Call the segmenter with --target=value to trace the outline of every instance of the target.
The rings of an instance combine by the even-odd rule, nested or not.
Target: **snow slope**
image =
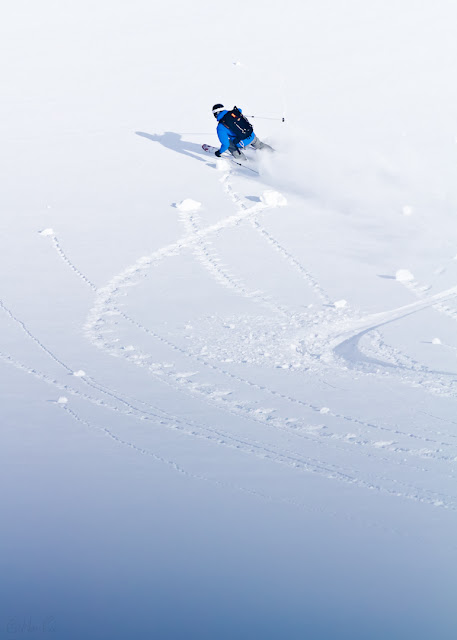
[[[170,2],[159,7],[145,1],[17,1],[6,8],[0,29],[3,66],[0,128],[2,141],[0,346],[2,445],[0,449],[2,513],[0,638],[50,633],[59,638],[244,638],[331,639],[455,638],[457,486],[457,236],[455,40],[455,2],[295,1],[269,7],[257,0],[244,3],[242,29],[223,4]],[[201,143],[217,143],[211,105],[220,101],[254,115],[255,132],[278,150],[274,156],[257,155],[250,163],[261,175],[203,153]]]

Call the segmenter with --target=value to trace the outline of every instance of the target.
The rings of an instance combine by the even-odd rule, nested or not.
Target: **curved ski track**
[[[62,249],[56,235],[52,236],[53,246],[62,260],[96,295],[95,303],[88,317],[86,332],[92,344],[111,355],[127,359],[143,368],[157,380],[232,415],[268,429],[268,433],[282,433],[297,446],[302,442],[320,444],[320,452],[357,450],[357,455],[367,456],[375,463],[380,462],[390,467],[405,466],[419,476],[419,485],[401,481],[391,472],[389,476],[374,471],[361,479],[357,470],[305,455],[299,451],[265,441],[265,429],[261,441],[168,414],[162,410],[108,388],[88,377],[81,378],[80,382],[111,398],[114,404],[86,394],[23,365],[7,355],[0,353],[3,360],[68,393],[112,411],[117,411],[131,417],[181,431],[188,436],[205,439],[219,446],[227,447],[300,470],[382,493],[456,510],[456,498],[430,489],[427,483],[428,467],[419,467],[406,460],[405,455],[430,462],[449,464],[451,472],[457,459],[455,444],[445,441],[441,436],[451,440],[455,436],[438,431],[421,435],[406,432],[394,426],[376,424],[328,410],[324,414],[318,404],[288,395],[249,380],[181,347],[130,317],[118,308],[116,300],[126,287],[136,284],[138,277],[167,257],[175,256],[185,249],[192,249],[195,256],[219,284],[269,309],[283,319],[292,313],[271,296],[255,290],[250,290],[224,266],[208,244],[208,238],[224,229],[249,222],[271,248],[277,251],[302,278],[324,304],[331,306],[330,298],[310,273],[261,224],[258,217],[270,208],[261,202],[251,206],[233,189],[228,172],[221,181],[226,194],[237,207],[237,214],[201,229],[199,217],[194,213],[182,214],[187,236],[142,258],[110,280],[106,286],[99,289],[75,266]],[[192,381],[194,372],[182,374],[177,368],[154,363],[151,354],[130,353],[112,339],[107,339],[107,328],[112,318],[122,319],[167,347],[173,352],[230,381],[276,400],[284,401],[300,409],[300,416],[285,419],[273,415],[275,410],[258,408],[255,403],[230,398],[234,390],[220,387],[213,379],[210,383]],[[343,319],[347,326],[342,331],[342,317],[332,307],[326,314],[325,330],[315,336],[312,348],[324,354],[324,366],[329,366],[344,357],[345,351],[357,343],[362,335],[384,324],[457,295],[457,287],[426,300],[388,312],[354,320],[346,315]],[[19,325],[31,340],[69,374],[73,371],[37,339],[27,328],[4,304],[0,303],[4,312]],[[322,420],[333,418],[349,425],[359,433],[332,432],[327,426],[308,423],[309,417],[301,415],[303,411]],[[145,453],[183,473],[188,473],[175,463],[150,452],[101,428],[109,436],[141,453]],[[389,441],[372,440],[366,437],[368,432],[388,433]],[[302,332],[307,330],[307,320],[294,318],[294,328]],[[65,405],[65,409],[75,420],[90,425]],[[421,448],[415,449],[406,444],[409,440],[423,444]],[[382,344],[377,348],[380,354],[391,349]],[[189,474],[199,479],[208,480],[205,476]],[[252,489],[236,488],[256,494]],[[139,409],[139,403],[150,409]]]

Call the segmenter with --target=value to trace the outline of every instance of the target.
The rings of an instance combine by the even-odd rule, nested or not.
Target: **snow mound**
[[[50,228],[40,231],[40,235],[45,236],[54,236],[55,234],[52,228]]]
[[[190,199],[186,199],[178,204],[177,203],[177,207],[180,211],[187,212],[194,211],[198,210],[201,206],[201,203],[197,201]]]
[[[440,339],[441,338],[433,338],[432,340],[432,344],[437,345],[441,345],[442,343]]]
[[[81,370],[80,370],[73,372],[73,376],[78,377],[84,377],[86,375],[85,371]]]
[[[219,171],[229,171],[230,169],[229,161],[227,159],[219,158],[216,161],[216,169]]]
[[[413,207],[409,206],[410,205],[405,205],[402,209],[403,215],[407,216],[411,216],[413,213]]]
[[[64,405],[68,403],[68,398],[64,396],[62,396],[57,400],[57,404]]]
[[[334,307],[337,308],[343,308],[347,306],[347,301],[343,299],[335,302],[334,303]]]
[[[272,190],[267,190],[260,196],[260,200],[267,206],[279,207],[287,205],[287,201],[285,197],[280,193],[276,191]]]
[[[402,282],[410,282],[414,280],[414,276],[413,275],[409,270],[405,269],[401,269],[396,272],[395,277],[397,281]]]

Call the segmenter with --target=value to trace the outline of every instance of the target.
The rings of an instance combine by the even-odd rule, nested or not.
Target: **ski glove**
[[[221,154],[219,150],[217,150],[216,152],[215,150],[215,154],[219,159],[221,156]]]

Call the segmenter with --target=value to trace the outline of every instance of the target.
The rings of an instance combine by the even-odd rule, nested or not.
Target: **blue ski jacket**
[[[228,129],[223,124],[219,123],[217,127],[217,134],[219,139],[221,143],[220,152],[221,154],[226,151],[229,147],[231,141],[235,140],[235,135]],[[237,147],[240,148],[248,146],[254,139],[255,135],[254,130],[253,133],[247,138],[236,144]],[[229,110],[223,110],[217,114],[217,117],[218,123]],[[243,111],[239,108],[240,112]]]

